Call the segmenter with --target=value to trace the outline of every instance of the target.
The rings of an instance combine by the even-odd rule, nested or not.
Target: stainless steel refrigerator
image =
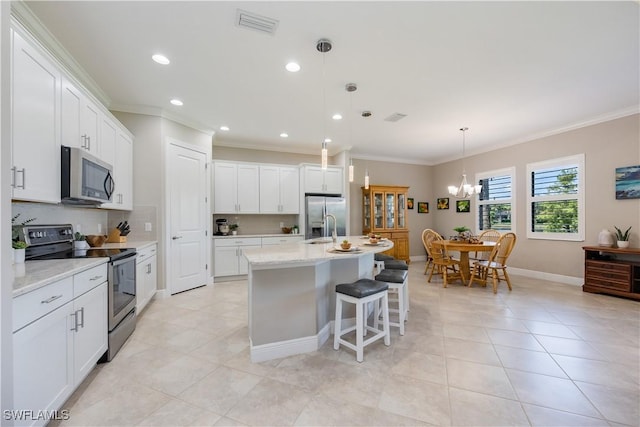
[[[346,199],[342,197],[306,196],[305,210],[306,222],[305,238],[309,239],[321,237],[331,237],[334,225],[332,218],[325,218],[325,215],[330,214],[336,218],[336,229],[338,237],[346,235]]]

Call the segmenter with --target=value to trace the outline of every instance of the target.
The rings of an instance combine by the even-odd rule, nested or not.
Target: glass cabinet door
[[[383,228],[384,213],[383,198],[383,193],[374,193],[373,197],[374,205],[373,209],[374,221],[374,228]]]
[[[401,193],[398,193],[397,197],[398,201],[398,208],[397,212],[398,220],[398,228],[405,228],[406,226],[405,220],[406,214],[406,205],[405,194]]]
[[[385,228],[391,229],[395,228],[395,193],[386,193],[386,223]]]
[[[371,227],[371,202],[370,195],[365,193],[363,197],[363,228],[368,229],[372,228]]]

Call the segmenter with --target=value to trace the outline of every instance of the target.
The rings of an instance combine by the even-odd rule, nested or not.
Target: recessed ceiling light
[[[330,143],[332,142],[331,138],[325,138],[324,141],[326,143]]]
[[[172,104],[176,106],[183,106],[183,102],[181,100],[177,99],[173,99],[169,102]]]
[[[341,120],[343,118],[341,114],[337,113],[332,116],[333,121],[334,120]]]
[[[284,132],[280,134],[280,137],[285,138],[287,138],[289,135],[286,133]]]
[[[168,65],[170,62],[170,60],[165,56],[161,54],[154,54],[152,57],[153,60],[158,63],[164,65]]]
[[[227,126],[220,126],[220,130],[223,131],[228,131],[231,129]]]
[[[295,62],[288,62],[285,67],[287,71],[292,72],[298,72],[301,68],[299,64]]]

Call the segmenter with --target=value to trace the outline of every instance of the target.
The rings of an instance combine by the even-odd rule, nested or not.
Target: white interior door
[[[207,246],[208,242],[207,229],[207,172],[206,167],[207,161],[205,153],[190,149],[170,142],[168,150],[168,191],[170,216],[169,220],[170,228],[169,251],[170,272],[168,288],[172,294],[184,291],[207,284]]]

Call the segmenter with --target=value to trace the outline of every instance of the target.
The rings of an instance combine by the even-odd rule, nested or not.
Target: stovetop
[[[70,248],[66,250],[40,254],[32,254],[32,256],[26,258],[30,260],[46,260],[59,259],[82,258],[109,257],[112,261],[137,254],[135,249],[109,248],[92,248],[84,250],[75,250]]]

